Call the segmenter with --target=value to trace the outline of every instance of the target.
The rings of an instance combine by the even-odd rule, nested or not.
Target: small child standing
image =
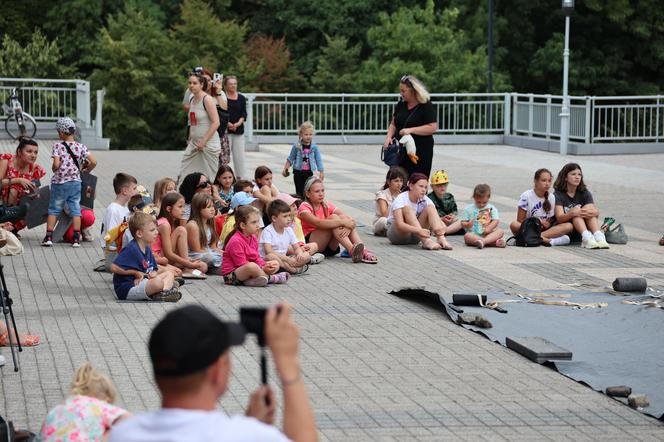
[[[311,256],[301,248],[293,230],[290,226],[291,222],[291,209],[287,203],[279,199],[275,199],[268,207],[268,214],[272,222],[263,231],[260,238],[260,256],[265,260],[274,260],[278,262],[280,267],[292,274],[301,274],[307,271]],[[288,256],[289,249],[293,251],[292,256]]]
[[[222,252],[218,247],[218,236],[215,227],[215,223],[214,219],[216,211],[213,198],[212,196],[204,193],[195,194],[192,200],[191,211],[191,216],[186,226],[190,260],[200,260],[207,264],[208,268],[208,273],[215,274],[219,272],[222,262]]]
[[[134,239],[120,252],[111,267],[113,274],[113,282],[115,292],[119,300],[159,300],[169,302],[176,302],[182,297],[177,287],[174,287],[174,274],[164,268],[159,268],[152,253],[151,246],[157,236],[157,227],[152,216],[142,212],[135,212],[129,220],[129,229]]]
[[[449,180],[447,173],[443,170],[438,170],[431,176],[431,182],[432,192],[427,195],[429,199],[433,202],[439,216],[446,227],[446,235],[454,234],[463,230],[461,223],[457,216],[458,208],[454,196],[447,191]]]
[[[74,136],[76,128],[75,124],[71,118],[66,117],[57,119],[56,128],[60,142],[54,144],[51,157],[53,162],[51,167],[54,174],[51,181],[51,189],[47,221],[47,231],[41,245],[50,248],[53,244],[53,231],[58,217],[66,204],[73,219],[73,225],[74,229],[72,247],[80,247],[81,235],[81,209],[80,205],[81,193],[81,172],[90,172],[98,164],[86,146],[75,141]]]
[[[324,166],[318,146],[313,143],[314,127],[310,121],[305,121],[299,128],[299,141],[293,145],[284,166],[282,173],[283,177],[288,177],[289,173],[289,168],[293,166],[293,179],[296,193],[300,198],[304,198],[304,185],[308,178],[312,176],[314,172],[318,172],[321,180],[324,180]]]
[[[251,205],[244,205],[237,208],[235,212],[235,226],[225,239],[224,256],[222,263],[222,272],[226,285],[242,285],[254,287],[263,287],[270,283],[275,284],[285,283],[291,276],[286,272],[277,273],[280,265],[277,261],[265,261],[260,257],[256,235],[259,229],[260,211]]]
[[[123,409],[114,405],[117,394],[116,388],[108,377],[98,372],[89,362],[85,362],[77,370],[72,381],[69,397],[62,403],[50,410],[42,425],[38,439],[43,442],[54,442],[68,440],[102,441],[107,439],[111,427],[123,419],[131,417],[130,413]]]
[[[481,249],[487,246],[492,246],[504,248],[506,244],[503,239],[504,231],[498,227],[499,221],[499,213],[495,206],[489,203],[491,192],[490,186],[486,184],[478,184],[474,189],[473,195],[474,203],[467,206],[464,210],[461,220],[461,225],[468,231],[464,236],[465,243],[469,246],[473,246]]]

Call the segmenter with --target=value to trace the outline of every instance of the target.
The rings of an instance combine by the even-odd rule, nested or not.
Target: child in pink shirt
[[[279,272],[279,262],[271,260],[266,262],[260,257],[256,235],[259,229],[260,211],[252,206],[247,205],[238,207],[235,212],[235,228],[226,236],[222,266],[222,273],[226,284],[233,285],[243,285],[255,287],[263,287],[269,284],[278,284],[285,283],[290,277],[289,272]]]

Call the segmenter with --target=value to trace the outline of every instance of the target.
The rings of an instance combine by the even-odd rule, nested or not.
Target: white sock
[[[598,231],[593,234],[593,235],[596,241],[605,241],[606,239],[604,234],[602,231]]]
[[[582,240],[586,241],[593,237],[592,233],[590,231],[586,230],[581,234],[582,236]]]
[[[561,236],[556,238],[550,239],[550,242],[551,246],[562,246],[570,244],[571,241],[569,236],[567,235],[563,235]]]

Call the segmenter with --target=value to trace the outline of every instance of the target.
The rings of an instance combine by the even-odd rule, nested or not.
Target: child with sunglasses
[[[290,153],[285,163],[282,173],[283,177],[288,177],[289,173],[289,168],[293,166],[293,177],[296,193],[300,198],[304,197],[304,185],[308,178],[313,176],[314,172],[318,172],[321,180],[324,180],[324,167],[318,146],[313,143],[314,127],[310,121],[306,121],[299,127],[299,139],[297,143],[292,146]]]

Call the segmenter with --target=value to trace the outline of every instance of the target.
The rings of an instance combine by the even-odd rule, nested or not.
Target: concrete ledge
[[[451,135],[439,134],[434,136],[435,144],[503,144],[503,134],[490,134],[482,135],[478,134],[468,135]],[[337,145],[348,144],[371,144],[382,145],[386,135],[331,135],[321,134],[315,136],[316,144],[333,144]],[[297,135],[278,135],[256,135],[252,138],[254,142],[264,144],[291,144],[297,139]],[[247,141],[247,150],[249,150],[249,141]]]
[[[590,144],[577,142],[570,142],[568,145],[568,154],[573,155],[607,155],[630,154],[660,153],[664,153],[664,143],[594,143]],[[560,148],[560,142],[556,139],[548,139],[509,135],[503,137],[503,143],[507,145],[531,149],[558,153]]]

